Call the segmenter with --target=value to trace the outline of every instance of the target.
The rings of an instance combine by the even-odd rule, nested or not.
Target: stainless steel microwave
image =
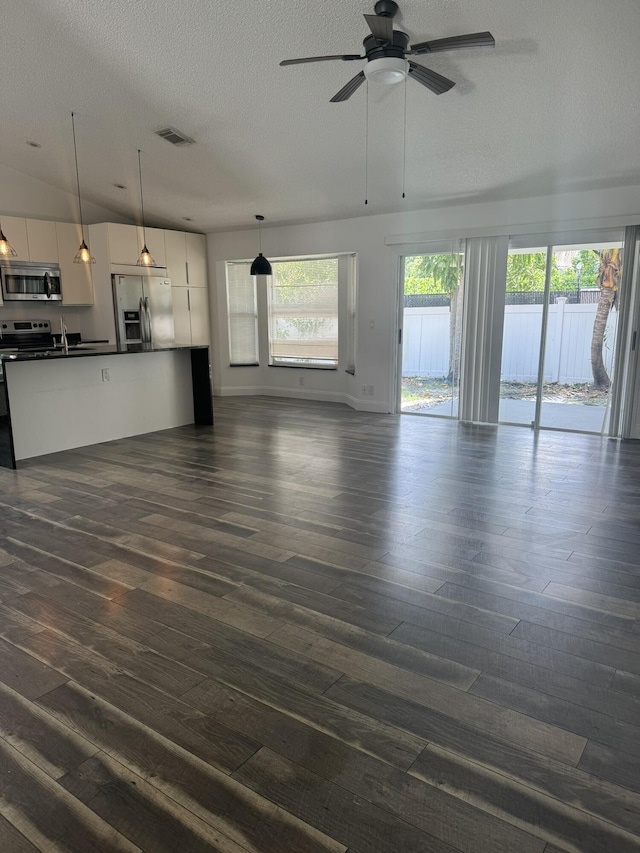
[[[27,262],[18,262],[8,263],[0,263],[0,278],[3,301],[30,301],[34,300],[47,301],[60,301],[62,297],[60,268],[56,265]]]

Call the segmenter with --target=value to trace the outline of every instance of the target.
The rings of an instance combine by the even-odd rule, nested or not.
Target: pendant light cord
[[[365,200],[364,204],[368,206],[368,170],[369,148],[369,84],[367,79],[366,86],[366,106],[365,129]]]
[[[81,199],[79,179],[79,175],[77,151],[75,127],[75,122],[74,111],[71,112],[72,120],[72,126],[74,149],[75,164],[79,210],[82,240],[84,240],[84,234],[83,219]]]
[[[404,107],[403,130],[403,160],[402,183],[402,198],[405,199],[406,175],[406,144],[407,112],[407,74],[404,80]]]
[[[143,242],[145,248],[146,246],[146,236],[145,221],[144,210],[143,191],[141,169],[141,150],[138,148],[139,174],[140,189],[141,203],[141,210],[143,233]]]

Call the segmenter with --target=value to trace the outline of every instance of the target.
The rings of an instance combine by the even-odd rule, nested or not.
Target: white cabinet
[[[161,229],[147,227],[144,231],[146,238],[147,247],[151,255],[155,262],[155,266],[162,267],[167,267],[165,245],[165,231]]]
[[[164,232],[165,236],[167,275],[171,280],[173,286],[186,287],[207,288],[206,235],[172,231],[168,230]]]
[[[188,345],[192,343],[191,338],[191,325],[189,307],[189,290],[185,287],[176,287],[172,286],[173,311],[174,325],[174,335],[176,344],[183,344]]]
[[[191,342],[195,345],[209,345],[210,341],[208,292],[206,288],[189,287],[189,302],[191,326]]]
[[[136,265],[138,259],[143,246],[142,237],[142,229],[135,226],[121,224],[109,223],[108,227],[109,243],[109,259],[112,264],[119,264]]]
[[[147,246],[158,267],[166,267],[167,277],[171,279],[173,306],[175,342],[181,344],[209,345],[210,340],[206,248],[206,239],[204,235],[152,228],[146,228]],[[142,247],[143,235],[141,227],[110,223],[106,227],[109,240],[108,263],[113,264],[135,265]],[[105,226],[92,226],[101,229]]]
[[[164,232],[165,240],[167,275],[171,280],[173,287],[187,287],[188,283],[187,276],[187,254],[185,233],[168,230]]]
[[[166,259],[164,230],[160,229],[122,224],[108,223],[109,245],[109,260],[111,264],[124,264],[130,266],[136,265],[146,239],[147,247],[157,267],[166,267]]]
[[[185,233],[186,249],[187,273],[188,283],[190,287],[207,288],[206,236],[202,234]]]
[[[80,224],[55,222],[58,258],[61,274],[63,305],[94,305],[94,293],[92,275],[92,264],[75,264],[74,260],[83,238]],[[86,238],[90,248],[88,234]]]
[[[15,260],[29,261],[29,247],[27,233],[26,220],[22,218],[6,216],[0,217],[0,224],[3,232],[8,242],[17,253]]]
[[[208,292],[205,288],[172,287],[174,326],[175,341],[177,344],[210,345],[209,319]]]
[[[51,263],[57,263],[59,258],[56,229],[56,223],[47,221],[27,219],[26,222],[27,236],[30,261],[34,262]]]

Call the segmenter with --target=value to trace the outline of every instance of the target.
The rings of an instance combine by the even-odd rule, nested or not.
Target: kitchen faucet
[[[68,354],[69,350],[68,342],[67,337],[67,329],[64,317],[64,315],[60,315],[61,346],[64,354]]]

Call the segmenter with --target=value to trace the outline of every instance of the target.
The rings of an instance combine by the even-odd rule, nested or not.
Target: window
[[[339,261],[338,257],[315,259],[295,259],[282,262],[272,262],[273,274],[268,285],[269,307],[269,346],[270,364],[284,366],[302,365],[307,367],[336,368],[338,364],[338,341]]]
[[[227,307],[230,366],[258,366],[260,351],[263,358],[269,348],[269,365],[285,367],[296,366],[335,370],[339,363],[350,374],[355,374],[357,306],[357,257],[347,253],[323,258],[292,258],[272,262],[274,277],[252,277],[250,273],[251,262],[243,260],[227,261],[226,266]]]
[[[230,365],[234,366],[247,365],[257,365],[259,361],[258,354],[258,324],[256,290],[256,279],[250,275],[250,263],[242,262],[228,262],[226,267],[228,316],[229,348]]]

